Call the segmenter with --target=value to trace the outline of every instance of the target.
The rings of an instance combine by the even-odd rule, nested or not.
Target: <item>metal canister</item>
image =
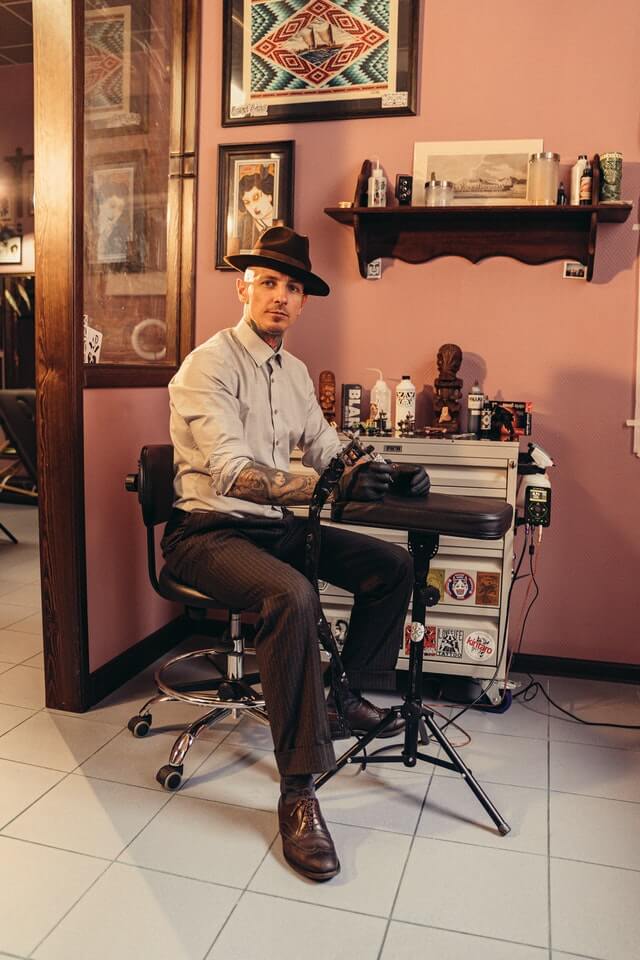
[[[538,152],[530,155],[528,167],[527,192],[527,202],[536,205],[556,205],[559,175],[559,154],[551,152]]]
[[[454,197],[454,182],[447,180],[439,180],[435,179],[435,174],[432,173],[430,180],[426,181],[425,186],[425,206],[435,206],[446,205],[452,202]]]

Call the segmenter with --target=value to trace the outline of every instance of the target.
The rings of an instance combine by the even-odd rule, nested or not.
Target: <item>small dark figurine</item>
[[[336,421],[336,387],[335,376],[332,371],[327,370],[320,372],[319,379],[319,404],[327,421],[334,426]]]
[[[447,433],[458,433],[460,429],[460,415],[463,380],[457,376],[462,360],[462,350],[457,344],[447,343],[440,347],[437,355],[438,375],[434,380],[435,393],[433,401],[434,413],[433,425],[441,428]]]

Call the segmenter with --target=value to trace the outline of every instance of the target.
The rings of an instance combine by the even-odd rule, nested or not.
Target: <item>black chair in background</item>
[[[11,449],[15,451],[5,467],[0,467],[0,492],[10,494],[13,502],[28,501],[37,501],[37,453],[35,407],[35,389],[17,389],[15,390],[0,390],[0,426],[5,435],[6,439],[0,450],[0,457],[7,455]],[[14,543],[18,542],[16,538],[1,522],[0,528]],[[17,478],[21,472],[26,473],[26,485],[18,485]]]
[[[226,633],[217,644],[172,657],[153,674],[158,693],[148,700],[127,725],[135,737],[144,737],[153,723],[150,709],[154,703],[178,701],[210,708],[208,712],[186,727],[174,743],[168,762],[157,771],[156,778],[165,789],[174,790],[181,786],[185,756],[197,736],[233,712],[242,711],[262,723],[269,724],[263,696],[251,686],[259,681],[259,674],[244,674],[245,643],[241,627],[241,610],[229,610]],[[157,573],[156,548],[156,527],[168,521],[174,499],[173,476],[173,447],[167,444],[142,447],[137,473],[128,475],[125,482],[126,490],[137,493],[147,534],[148,575],[156,592],[165,599],[183,604],[187,617],[193,622],[194,634],[209,632],[210,624],[205,623],[207,611],[226,608],[218,600],[176,580],[164,565]],[[221,675],[196,681],[168,682],[167,675],[177,667],[202,658],[212,670],[214,664],[213,657],[223,654],[227,659]]]

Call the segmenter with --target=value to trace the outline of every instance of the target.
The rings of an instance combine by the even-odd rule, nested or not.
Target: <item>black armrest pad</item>
[[[332,519],[338,522],[406,530],[414,530],[432,534],[492,540],[501,538],[511,526],[513,511],[509,504],[499,499],[467,497],[431,493],[427,496],[416,498],[395,496],[390,493],[381,501],[338,501],[332,505]]]

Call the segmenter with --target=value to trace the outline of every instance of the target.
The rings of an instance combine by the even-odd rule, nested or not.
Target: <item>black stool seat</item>
[[[485,540],[500,539],[510,527],[513,513],[511,505],[499,499],[468,497],[430,493],[425,497],[405,497],[388,494],[383,500],[363,502],[357,501],[335,502],[332,507],[332,519],[339,522],[414,531],[436,536],[454,536]]]
[[[161,570],[158,578],[162,596],[167,599],[181,603],[191,607],[204,608],[206,609],[214,607],[218,601],[214,598],[202,593],[195,588],[185,584],[175,579],[165,565]],[[224,603],[219,605],[224,608]]]

